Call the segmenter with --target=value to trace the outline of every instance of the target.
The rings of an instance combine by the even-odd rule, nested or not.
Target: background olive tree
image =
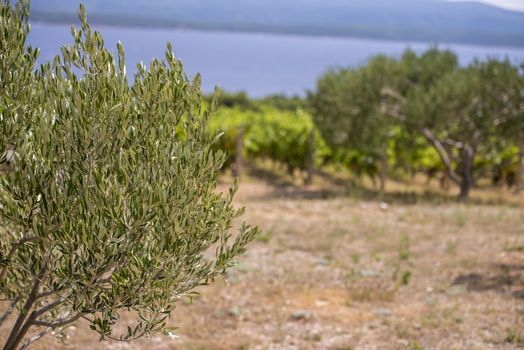
[[[475,62],[464,68],[451,70],[439,77],[430,85],[420,85],[410,90],[404,95],[396,95],[402,107],[390,109],[390,113],[405,124],[408,128],[418,131],[438,153],[450,179],[460,186],[459,200],[464,200],[468,198],[470,190],[475,184],[475,161],[477,156],[487,154],[493,149],[498,127],[508,121],[512,111],[509,107],[515,90],[507,85],[508,79],[516,74],[516,69],[508,61],[488,60],[484,62]]]
[[[361,162],[356,164],[357,171],[367,171],[372,176],[380,170],[382,193],[388,164],[393,162],[398,169],[426,170],[430,179],[436,171],[444,171],[447,177],[460,187],[459,199],[466,200],[477,179],[486,173],[493,159],[500,158],[511,147],[522,142],[522,77],[518,69],[506,60],[489,59],[485,61],[476,61],[466,67],[459,67],[456,55],[448,50],[440,50],[435,47],[419,54],[407,49],[399,58],[379,55],[369,60],[366,65],[360,67],[331,69],[318,80],[316,90],[308,95],[315,121],[329,145],[337,152],[346,152],[369,160],[369,166]],[[516,172],[522,174],[522,169],[519,165]],[[422,139],[428,144],[423,146]]]
[[[523,176],[524,178],[524,64],[521,64],[520,67],[511,70],[507,70],[503,78],[507,93],[499,101],[505,109],[505,113],[498,128],[498,135],[503,147],[507,147],[512,145],[517,149],[514,184],[516,194],[520,192],[524,189]]]
[[[366,66],[356,68],[347,68],[333,69],[327,72],[318,80],[316,90],[309,94],[309,100],[312,110],[312,115],[323,136],[331,146],[344,153],[352,153],[362,155],[369,160],[369,166],[365,167],[361,162],[357,163],[357,168],[368,168],[367,175],[374,177],[378,171],[380,175],[380,191],[384,192],[388,163],[388,143],[395,133],[395,121],[384,114],[381,108],[382,90],[396,84],[400,67],[395,59],[380,55],[371,59]]]
[[[36,51],[25,46],[28,30],[28,2],[18,1],[15,9],[8,1],[2,0],[0,22],[0,118],[1,124],[0,147],[7,150],[14,147],[14,155],[0,175],[1,259],[0,294],[11,303],[0,320],[3,324],[14,314],[12,327],[3,349],[24,348],[51,330],[59,330],[80,318],[86,319],[102,339],[132,340],[159,331],[169,331],[166,322],[177,301],[192,294],[195,287],[206,284],[234,264],[233,258],[242,253],[257,231],[243,224],[235,238],[231,234],[232,221],[239,213],[231,205],[236,186],[221,195],[216,188],[216,176],[225,159],[223,152],[211,150],[217,136],[210,133],[206,126],[212,106],[203,103],[198,76],[190,82],[169,45],[164,60],[153,60],[148,67],[141,66],[130,87],[125,71],[123,46],[118,45],[116,58],[106,49],[101,34],[88,27],[84,7],[80,9],[81,29],[72,28],[73,44],[62,49],[62,55],[34,71]],[[123,313],[137,315],[133,326],[118,328]],[[115,327],[124,333],[115,335]]]

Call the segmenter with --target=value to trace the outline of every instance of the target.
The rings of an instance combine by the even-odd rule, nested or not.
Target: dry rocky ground
[[[170,322],[179,327],[176,340],[161,335],[131,343],[101,342],[82,322],[67,331],[69,339],[62,343],[50,337],[34,345],[33,349],[180,349],[185,350],[272,349],[515,349],[524,347],[524,198],[513,196],[503,190],[476,190],[471,204],[456,204],[449,193],[431,193],[416,189],[409,195],[396,194],[395,190],[406,192],[400,183],[385,198],[389,206],[368,198],[364,189],[352,189],[349,197],[345,188],[323,179],[309,189],[272,178],[260,179],[244,178],[237,200],[237,204],[248,206],[243,219],[262,228],[263,232],[226,278],[204,288],[192,304],[181,302]]]

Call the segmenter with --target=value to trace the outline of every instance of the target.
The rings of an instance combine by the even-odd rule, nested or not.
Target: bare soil
[[[82,322],[67,330],[68,339],[63,342],[50,336],[35,344],[32,349],[177,349],[188,350],[271,349],[515,349],[524,347],[524,196],[515,196],[503,189],[476,189],[470,204],[457,204],[453,198],[454,192],[403,185],[399,183],[391,184],[382,204],[365,188],[350,187],[349,193],[339,180],[323,176],[314,186],[306,188],[284,178],[246,178],[242,182],[236,203],[247,207],[243,220],[261,227],[263,232],[225,278],[200,289],[201,294],[190,303],[183,300],[171,318],[171,324],[179,327],[176,340],[160,335],[132,343],[98,342],[97,336]]]

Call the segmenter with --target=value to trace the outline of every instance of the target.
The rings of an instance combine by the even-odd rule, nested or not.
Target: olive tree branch
[[[33,325],[47,327],[53,329],[59,328],[71,323],[79,319],[82,315],[83,314],[79,313],[71,317],[59,319],[58,320],[54,322],[42,321],[34,319],[31,319],[27,322]]]
[[[0,318],[0,327],[10,315],[14,309],[16,305],[19,301],[20,300],[20,296],[18,294],[11,302],[9,307],[8,308]]]
[[[44,259],[42,266],[39,273],[34,279],[33,284],[31,290],[21,311],[4,346],[4,350],[8,350],[15,349],[27,331],[26,327],[23,327],[28,314],[34,303],[36,299],[41,282],[47,272],[48,265],[49,259],[49,254]]]
[[[39,317],[44,314],[63,304],[67,300],[63,299],[59,299],[45,306],[38,310],[32,312],[32,317],[36,319],[38,317]]]
[[[462,183],[462,178],[457,174],[453,168],[451,152],[444,147],[443,142],[438,139],[428,128],[420,128],[419,130],[426,140],[434,147],[438,154],[446,169],[447,174],[452,180],[458,184]]]
[[[51,328],[47,328],[45,329],[29,339],[20,347],[20,350],[27,350],[29,346],[44,336],[50,331],[53,329]]]

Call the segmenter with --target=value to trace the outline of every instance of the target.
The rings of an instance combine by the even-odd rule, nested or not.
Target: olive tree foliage
[[[427,87],[422,86],[409,92],[404,100],[403,114],[399,116],[409,127],[419,131],[434,148],[438,153],[449,177],[460,186],[459,200],[466,200],[475,181],[475,160],[477,155],[484,155],[490,152],[494,145],[493,141],[497,135],[496,130],[501,124],[506,123],[511,113],[510,105],[515,91],[506,86],[506,82],[515,72],[515,68],[508,61],[489,60],[482,62],[475,62],[463,69],[455,69],[444,75]]]
[[[523,178],[524,174],[524,84],[524,63],[517,69],[511,70],[504,78],[505,86],[508,92],[500,102],[505,110],[504,118],[497,129],[499,137],[503,147],[516,146],[518,150],[516,163],[515,184],[515,191],[520,193],[524,188]]]
[[[382,89],[387,88],[396,83],[400,67],[394,59],[389,57],[380,55],[371,59],[366,66],[355,68],[346,68],[332,69],[326,73],[318,80],[316,90],[309,94],[309,100],[312,110],[313,117],[324,137],[332,147],[347,152],[355,151],[369,159],[372,168],[369,175],[375,175],[376,170],[381,168],[381,190],[384,190],[385,173],[387,166],[387,159],[388,139],[392,137],[395,130],[393,120],[383,113],[381,109]]]
[[[235,236],[231,235],[232,220],[243,212],[232,207],[236,184],[225,194],[217,193],[216,176],[225,159],[224,154],[211,148],[217,137],[205,129],[211,111],[201,97],[199,77],[190,82],[168,44],[164,60],[153,60],[148,67],[140,66],[131,87],[126,76],[123,47],[119,44],[116,57],[105,47],[102,35],[89,27],[83,6],[79,12],[82,27],[72,30],[73,44],[63,48],[61,56],[33,71],[37,51],[26,47],[25,40],[29,31],[27,1],[18,1],[15,9],[7,0],[2,0],[0,23],[0,119],[1,123],[0,148],[14,151],[0,174],[1,259],[0,294],[11,303],[0,321],[14,321],[3,349],[24,348],[49,331],[59,331],[79,318],[85,318],[102,339],[131,340],[160,331],[169,332],[166,323],[178,300],[192,295],[195,287],[207,284],[234,264],[234,258],[245,251],[246,244],[253,238],[258,229],[243,225]],[[118,327],[124,314],[137,316],[131,327]]]
[[[16,10],[2,2],[0,10],[0,56],[0,145],[0,154],[3,154],[5,149],[12,151],[14,139],[25,133],[22,120],[31,119],[31,102],[35,95],[35,81],[33,72],[38,51],[25,45],[26,39],[29,31],[28,16],[28,8],[21,3],[17,3]],[[12,168],[12,158],[14,153],[10,152],[0,158],[0,171],[6,171]]]

